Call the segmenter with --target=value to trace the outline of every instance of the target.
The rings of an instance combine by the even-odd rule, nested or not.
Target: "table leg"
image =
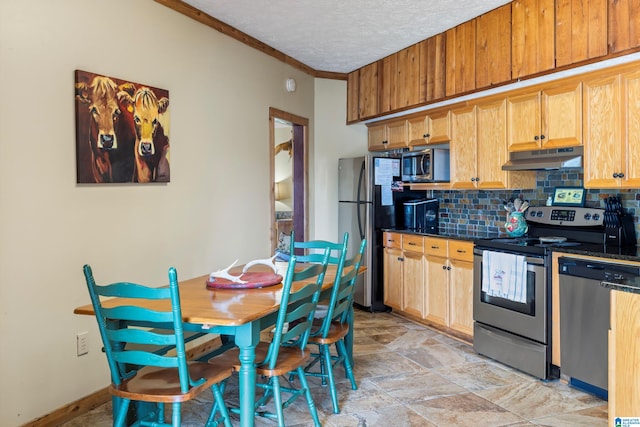
[[[255,348],[259,340],[260,331],[257,321],[239,326],[235,338],[235,342],[239,349],[239,358],[241,365],[239,373],[240,417],[240,423],[242,427],[254,427],[255,390],[256,378],[255,355]]]

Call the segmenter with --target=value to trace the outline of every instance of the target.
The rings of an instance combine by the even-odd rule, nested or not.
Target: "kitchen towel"
[[[527,292],[526,291],[527,281],[526,256],[490,251],[483,251],[482,286],[482,291],[490,296],[502,298],[522,303],[526,303]]]

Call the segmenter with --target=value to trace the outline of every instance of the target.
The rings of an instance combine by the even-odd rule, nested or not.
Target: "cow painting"
[[[149,87],[149,86],[78,70],[76,74],[75,92],[76,96],[76,127],[77,183],[86,183],[168,182],[170,177],[169,169],[168,98],[168,91]],[[139,105],[134,101],[138,97]]]
[[[121,91],[118,95],[121,102],[132,109],[136,136],[134,147],[135,165],[134,182],[164,182],[169,180],[169,142],[162,123],[169,107],[169,99],[165,97],[158,99],[154,92],[148,87],[142,87],[137,90],[132,97],[128,91]]]

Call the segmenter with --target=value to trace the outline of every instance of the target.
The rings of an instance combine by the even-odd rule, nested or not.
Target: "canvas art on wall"
[[[76,70],[75,77],[77,183],[127,183],[170,182],[169,144],[169,91],[162,89],[84,71]]]

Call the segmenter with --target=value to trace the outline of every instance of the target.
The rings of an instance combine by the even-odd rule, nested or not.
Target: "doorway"
[[[269,112],[270,133],[271,207],[271,244],[272,252],[277,249],[284,252],[289,252],[291,231],[295,232],[295,240],[300,241],[304,240],[307,233],[307,198],[308,188],[307,163],[308,119],[270,107]]]

